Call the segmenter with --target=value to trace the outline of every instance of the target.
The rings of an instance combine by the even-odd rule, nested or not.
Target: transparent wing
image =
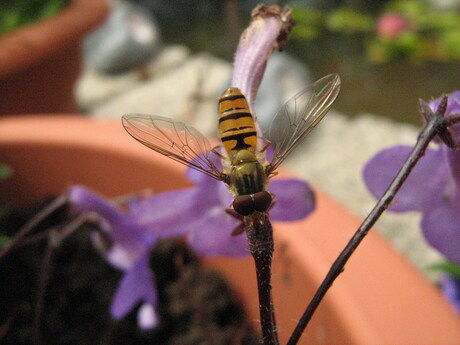
[[[223,180],[223,175],[210,159],[211,150],[212,148],[207,138],[194,128],[183,123],[164,117],[139,114],[127,114],[122,117],[122,123],[127,132],[136,140],[155,151],[194,169],[201,171],[209,176],[219,180]]]
[[[267,169],[267,173],[272,173],[284,160],[289,154],[319,122],[326,114],[337,97],[340,89],[340,77],[336,74],[330,74],[317,81],[287,101],[273,119],[269,129],[269,137],[275,146],[273,159]]]

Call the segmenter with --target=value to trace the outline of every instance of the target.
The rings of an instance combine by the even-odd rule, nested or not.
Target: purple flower
[[[449,301],[457,312],[460,313],[460,279],[453,276],[447,273],[443,278],[441,282],[441,288],[444,295]]]
[[[422,213],[421,227],[424,235],[428,242],[439,251],[450,261],[458,265],[460,264],[460,152],[452,150],[444,144],[440,144],[437,148],[428,149],[403,186],[389,209],[395,212],[418,211]],[[383,150],[374,156],[367,164],[364,169],[364,179],[368,188],[375,197],[380,197],[389,185],[411,151],[412,147],[400,145]],[[460,90],[449,95],[446,115],[460,113]],[[450,129],[455,141],[460,145],[460,125],[455,125]],[[437,99],[429,104],[430,108],[435,111],[439,105],[441,99]]]
[[[426,240],[449,260],[454,264],[460,265],[460,151],[453,151],[438,138],[439,147],[432,149],[427,149],[425,155],[416,166],[388,209],[395,212],[418,211],[422,213],[421,227]],[[363,172],[366,185],[375,197],[380,197],[384,192],[411,151],[413,147],[400,145],[383,150],[375,155],[366,165]],[[456,310],[460,312],[460,280],[447,274],[441,283],[443,293]],[[445,116],[460,113],[460,90],[449,94]],[[460,125],[458,124],[448,129],[456,144],[460,145]],[[442,98],[430,102],[429,106],[433,112],[437,111]]]
[[[144,200],[130,202],[125,213],[120,210],[108,201],[103,199],[84,187],[76,186],[69,189],[69,199],[74,208],[82,212],[93,212],[99,215],[103,235],[94,235],[95,243],[108,261],[116,267],[125,270],[111,306],[111,313],[117,319],[124,317],[136,304],[141,303],[138,318],[140,326],[146,328],[155,327],[159,321],[155,311],[157,296],[154,273],[149,266],[149,251],[158,240],[168,237],[182,237],[202,256],[240,256],[249,254],[245,235],[233,236],[242,225],[241,217],[232,215],[227,211],[233,198],[225,184],[193,169],[187,169],[187,177],[195,183],[194,187],[155,195]],[[260,5],[253,15],[254,20],[242,36],[235,60],[233,86],[241,88],[252,107],[264,71],[267,59],[273,47],[279,46],[286,37],[290,25],[289,16],[277,6],[265,7]],[[276,179],[270,183],[269,191],[276,195],[272,207],[269,211],[271,219],[277,221],[290,221],[302,219],[314,210],[314,195],[307,183],[293,179]],[[222,168],[220,160],[217,155],[213,157],[216,168]]]
[[[160,239],[170,237],[184,237],[191,246],[202,256],[241,256],[249,254],[245,236],[232,236],[233,230],[241,225],[241,220],[229,214],[227,210],[233,198],[225,184],[195,170],[187,169],[187,176],[195,183],[194,187],[158,194],[144,200],[130,202],[127,212],[122,212],[109,201],[104,199],[85,187],[77,186],[70,188],[68,193],[71,204],[78,212],[93,212],[99,216],[101,228],[104,232],[103,236],[95,235],[93,239],[107,261],[116,267],[125,271],[112,303],[111,313],[114,318],[119,319],[123,317],[138,303],[142,303],[138,316],[139,326],[146,328],[156,327],[158,320],[155,310],[157,299],[154,275],[148,264],[150,248]],[[314,195],[307,183],[294,179],[275,179],[270,186],[270,191],[276,195],[274,205],[270,212],[271,219],[278,221],[292,221],[304,218],[314,210]],[[216,166],[220,165],[216,155]]]
[[[254,111],[254,105],[257,92],[265,70],[268,58],[273,49],[277,48],[281,49],[286,40],[288,35],[294,24],[292,17],[290,15],[290,9],[283,10],[277,5],[269,6],[259,5],[253,10],[251,23],[242,34],[236,51],[232,81],[232,86],[240,89],[247,99],[252,111]]]
[[[160,233],[152,230],[147,223],[142,224],[129,214],[121,211],[115,205],[82,186],[72,186],[68,192],[69,202],[74,210],[83,213],[93,213],[97,215],[99,220],[99,225],[103,233],[94,233],[92,237],[94,244],[101,252],[105,259],[115,267],[126,271],[120,283],[112,303],[111,310],[112,316],[117,319],[124,317],[137,303],[142,302],[141,310],[144,312],[139,314],[138,322],[140,326],[145,328],[154,327],[157,323],[157,316],[154,310],[157,300],[154,277],[148,266],[148,252],[150,248],[160,237]]]

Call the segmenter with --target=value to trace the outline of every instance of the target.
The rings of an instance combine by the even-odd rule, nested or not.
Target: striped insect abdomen
[[[257,143],[257,134],[253,118],[246,99],[239,89],[235,88],[228,88],[221,96],[219,99],[218,113],[219,119],[219,133],[224,147],[229,157],[231,157],[240,150],[245,149],[255,152]]]

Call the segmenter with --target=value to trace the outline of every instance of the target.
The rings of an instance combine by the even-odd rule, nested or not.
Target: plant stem
[[[263,213],[256,213],[244,218],[244,222],[250,250],[255,262],[259,299],[259,305],[263,342],[264,345],[279,345],[271,291],[271,266],[274,249],[273,234],[272,226],[267,214]]]
[[[390,204],[401,187],[418,161],[423,155],[430,142],[438,132],[446,126],[445,118],[441,114],[437,114],[430,117],[427,123],[417,139],[417,143],[386,191],[360,226],[346,246],[334,262],[298,323],[289,340],[286,345],[295,345],[298,341],[324,296],[340,273],[344,271],[345,264],[372,227]]]
[[[26,236],[39,224],[51,214],[61,207],[66,203],[67,199],[66,195],[61,195],[54,200],[34,217],[25,225],[22,228],[17,234],[5,247],[0,253],[0,260],[7,256],[15,247],[19,245],[24,238]]]
[[[41,325],[45,309],[45,302],[48,284],[53,273],[54,264],[53,263],[53,257],[57,248],[61,245],[64,240],[85,223],[93,219],[91,214],[82,214],[61,229],[59,230],[51,230],[48,234],[48,244],[42,262],[42,268],[39,285],[37,298],[35,308],[35,312],[33,328],[33,344],[38,345],[42,344],[41,331]]]

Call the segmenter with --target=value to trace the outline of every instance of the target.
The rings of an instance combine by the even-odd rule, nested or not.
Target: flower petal
[[[113,204],[101,197],[87,188],[83,186],[78,185],[74,185],[68,189],[68,193],[69,201],[71,202],[72,208],[79,212],[83,213],[90,212],[94,212],[102,216],[108,220],[113,223],[121,223],[124,221],[124,217],[123,213],[118,210]]]
[[[451,149],[445,145],[444,146],[443,144],[442,149],[445,155],[446,160],[447,160],[451,175],[453,179],[453,183],[456,187],[456,191],[457,193],[460,189],[460,151],[455,151]]]
[[[460,90],[451,93],[448,95],[448,99],[446,111],[445,115],[449,115],[457,113],[460,113]],[[430,106],[434,113],[436,111],[441,101],[442,97],[441,97],[429,103]]]
[[[393,204],[388,208],[394,212],[415,211],[428,211],[432,209],[442,202],[445,182],[448,177],[448,170],[441,150],[435,150],[429,149],[418,163],[396,196]],[[401,146],[392,147],[384,150],[375,155],[366,165],[363,172],[364,181],[372,194],[377,198],[381,197],[390,184],[393,179],[412,150],[411,146]]]
[[[315,210],[315,200],[314,193],[308,184],[303,181],[295,179],[274,179],[270,185],[270,192],[275,193],[274,206],[270,211],[270,218],[275,221],[292,221],[302,219]]]
[[[85,187],[76,185],[69,188],[68,193],[69,200],[73,208],[80,212],[95,212],[101,219],[99,224],[111,241],[122,247],[124,250],[129,252],[128,256],[132,256],[137,257],[146,247],[150,245],[152,240],[145,232],[143,228],[134,223],[131,217],[118,210],[111,202],[106,200]],[[112,249],[109,245],[107,252]]]
[[[206,212],[198,222],[193,225],[194,230],[190,235],[188,239],[189,244],[201,255],[210,256],[218,256],[222,255],[229,256],[240,256],[249,254],[246,238],[245,236],[231,236],[231,232],[240,222],[240,221],[226,213],[222,206],[218,205]]]
[[[110,239],[110,234],[109,236],[105,233],[97,232],[95,231],[91,233],[90,237],[94,247],[98,250],[103,258],[110,264],[118,269],[123,270],[128,270],[134,264],[142,250],[136,251],[132,250],[128,250],[123,246],[116,242]],[[109,237],[109,239],[105,238]]]
[[[149,266],[149,252],[148,250],[143,253],[132,267],[123,276],[119,284],[111,305],[111,315],[116,319],[121,319],[134,307],[140,302],[146,302],[155,307],[157,302],[157,295],[156,288],[154,285],[154,275]]]
[[[283,23],[278,18],[272,17],[258,17],[252,20],[250,25],[243,33],[240,39],[235,56],[234,68],[232,82],[232,86],[239,88],[246,97],[252,110],[254,110],[254,104],[257,92],[265,70],[268,58],[276,43]]]
[[[460,213],[460,209],[454,205],[444,201],[441,205],[430,212],[424,213],[421,224],[422,230],[427,241],[441,253],[450,261],[458,265],[460,265]]]
[[[448,274],[446,274],[443,278],[441,282],[441,285],[442,291],[444,295],[449,301],[457,312],[460,313],[460,280]]]
[[[136,204],[131,206],[131,214],[138,222],[146,227],[150,233],[161,233],[175,235],[179,235],[187,232],[183,227],[187,219],[195,216],[194,208],[190,206],[194,205],[199,195],[198,190],[195,186],[191,188],[183,189],[157,194]]]
[[[218,186],[213,186],[222,182],[207,177],[211,180],[209,186],[203,187],[200,186],[163,193],[157,194],[150,198],[138,203],[131,208],[131,215],[134,218],[151,233],[161,238],[177,236],[182,236],[190,231],[190,224],[196,221],[206,210],[219,202],[217,194],[215,190]]]
[[[448,95],[447,107],[446,109],[445,116],[447,116],[460,113],[460,91],[455,91]],[[460,145],[460,124],[457,124],[450,127],[449,129],[458,145]],[[435,112],[437,109],[443,97],[441,97],[429,103],[430,108]]]
[[[158,314],[157,314],[153,305],[149,303],[143,303],[139,309],[137,317],[138,317],[138,325],[140,329],[147,330],[156,327],[159,321],[158,318]]]

